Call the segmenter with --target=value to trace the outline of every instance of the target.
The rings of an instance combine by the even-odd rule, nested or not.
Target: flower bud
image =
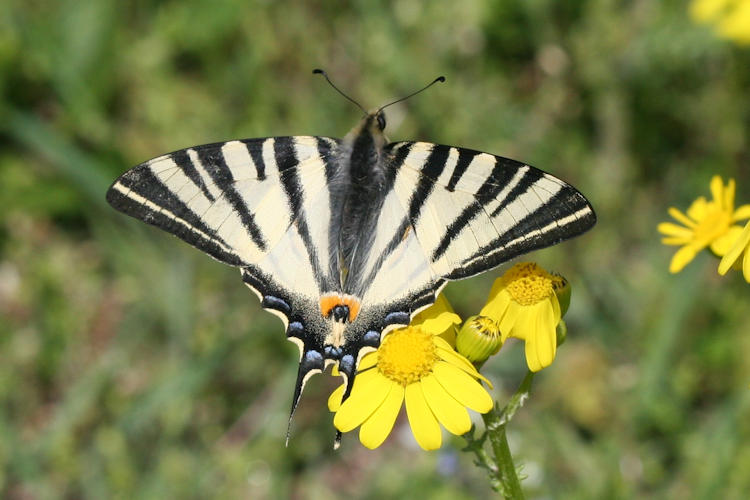
[[[465,321],[460,330],[456,338],[456,348],[459,353],[474,363],[481,363],[498,352],[503,343],[502,335],[496,322],[490,318],[485,316],[472,316]]]
[[[557,297],[560,306],[561,318],[565,315],[569,307],[571,298],[571,287],[567,279],[560,275],[555,273],[553,276],[552,285],[554,292]]]
[[[556,328],[556,341],[558,347],[562,345],[565,341],[567,336],[567,326],[564,320],[561,319]]]

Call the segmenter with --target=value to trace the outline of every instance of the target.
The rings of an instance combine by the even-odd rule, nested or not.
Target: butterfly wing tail
[[[325,368],[325,362],[321,340],[325,335],[326,325],[321,321],[316,322],[314,318],[322,318],[313,305],[304,300],[287,293],[269,276],[250,265],[242,269],[242,276],[245,283],[260,299],[263,308],[280,318],[286,327],[287,338],[300,348],[300,363],[294,389],[286,439],[287,445],[289,440],[292,420],[306,383],[312,375],[322,372]]]
[[[286,437],[286,445],[288,445],[293,417],[300,400],[304,387],[307,381],[311,376],[324,370],[324,359],[322,354],[318,351],[314,349],[306,349],[303,353],[300,363],[293,396]]]

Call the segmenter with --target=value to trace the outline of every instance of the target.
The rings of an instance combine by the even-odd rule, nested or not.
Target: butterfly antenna
[[[348,100],[353,103],[362,110],[365,115],[367,115],[367,111],[356,101],[350,97],[333,84],[325,71],[317,68],[313,70],[313,74],[321,74],[332,87],[341,95]]]
[[[445,82],[446,78],[443,76],[439,76],[434,80],[430,83],[424,87],[406,96],[389,103],[379,108],[378,112],[382,111],[385,108],[394,104],[401,102],[414,96],[426,90],[430,87],[436,83],[441,82]]]

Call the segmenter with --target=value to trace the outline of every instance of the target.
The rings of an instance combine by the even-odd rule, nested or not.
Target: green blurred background
[[[647,0],[557,2],[552,0],[425,2],[415,0],[287,3],[267,1],[5,1],[0,9],[0,497],[15,499],[78,498],[408,498],[480,498],[492,495],[487,479],[453,437],[436,453],[417,448],[404,418],[380,450],[365,450],[353,432],[336,453],[326,399],[339,380],[318,375],[308,384],[287,449],[283,442],[298,356],[275,317],[263,312],[235,270],[215,262],[176,239],[115,212],[104,201],[104,192],[117,175],[141,161],[178,148],[235,138],[295,134],[343,136],[359,119],[359,112],[310,71],[323,66],[338,85],[371,108],[401,96],[443,74],[448,82],[388,110],[390,139],[417,139],[469,147],[520,159],[572,182],[590,198],[600,218],[593,232],[530,257],[568,277],[574,286],[568,338],[553,366],[538,375],[532,396],[510,425],[510,444],[526,478],[524,488],[531,498],[745,498],[750,488],[750,288],[737,273],[719,278],[716,259],[702,254],[678,276],[666,272],[673,250],[661,245],[655,229],[671,204],[682,208],[707,191],[713,173],[737,178],[739,202],[750,202],[750,50],[717,37],[710,27],[693,23],[684,2]],[[508,343],[484,368],[501,403],[515,388],[525,371],[522,345]],[[498,270],[448,287],[446,293],[462,316],[477,313]]]

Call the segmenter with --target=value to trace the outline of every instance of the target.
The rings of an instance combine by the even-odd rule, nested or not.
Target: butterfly
[[[384,335],[394,328],[408,325],[415,314],[432,304],[447,282],[471,277],[533,250],[546,247],[585,232],[597,221],[591,205],[579,191],[557,178],[522,162],[464,148],[412,141],[388,143],[384,134],[386,118],[382,108],[366,113],[345,137],[291,136],[234,140],[186,148],[151,159],[125,172],[110,187],[105,198],[115,209],[165,230],[221,262],[239,268],[244,283],[257,295],[264,309],[282,318],[288,339],[300,346],[300,362],[293,396],[290,422],[307,379],[334,363],[346,382],[345,399],[350,393],[361,357],[379,347]]]

